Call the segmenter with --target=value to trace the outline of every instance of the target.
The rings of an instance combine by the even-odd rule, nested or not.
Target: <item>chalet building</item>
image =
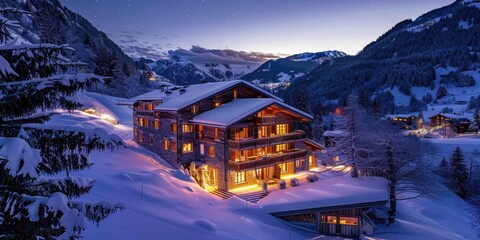
[[[469,128],[471,124],[471,122],[468,118],[464,118],[456,115],[448,114],[437,114],[429,118],[430,120],[430,124],[433,128],[434,127],[442,126],[451,128],[454,132],[459,133],[465,133]]]
[[[429,117],[430,121],[430,125],[431,127],[435,127],[442,126],[450,122],[450,118],[445,115],[440,114],[436,114],[436,115]]]
[[[417,118],[416,116],[404,114],[399,114],[395,115],[390,115],[386,118],[391,120],[393,125],[399,126],[406,129],[410,129],[413,128],[416,123],[415,121]]]
[[[133,99],[134,125],[134,140],[148,149],[157,153],[173,166],[187,166],[194,161],[200,168],[205,184],[210,188],[216,188],[227,191],[239,187],[260,184],[264,181],[277,180],[300,171],[316,167],[316,153],[323,148],[318,143],[306,138],[306,133],[294,128],[296,122],[312,121],[312,116],[285,103],[277,97],[245,81],[236,80],[227,82],[205,83],[154,91]]]

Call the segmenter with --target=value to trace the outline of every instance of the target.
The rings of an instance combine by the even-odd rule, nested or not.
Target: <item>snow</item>
[[[304,194],[321,199],[327,204],[332,195],[345,196],[363,191],[362,182],[349,186],[349,180],[347,176],[322,175],[320,182],[304,184],[298,187],[274,192],[255,206],[237,198],[221,200],[205,191],[177,169],[172,169],[163,159],[132,141],[132,110],[126,106],[119,106],[115,103],[123,99],[93,93],[83,93],[109,108],[119,119],[120,125],[113,125],[98,118],[78,111],[71,114],[64,112],[53,116],[48,124],[83,127],[87,129],[103,128],[110,134],[121,136],[128,147],[114,151],[95,152],[90,156],[95,165],[90,169],[74,175],[95,180],[94,186],[89,194],[79,199],[94,202],[105,200],[124,203],[125,209],[110,216],[98,225],[88,222],[87,228],[83,235],[85,239],[168,239],[282,239],[284,235],[294,239],[331,239],[310,232],[298,229],[277,219],[264,211],[260,205],[272,201],[280,201],[274,194],[313,203],[315,199],[308,199]],[[467,203],[446,189],[434,196],[408,200],[398,202],[397,221],[389,227],[381,226],[377,234],[368,237],[372,239],[475,239],[475,233],[469,226],[469,214],[465,207]],[[440,154],[451,154],[451,150],[458,144],[469,144],[469,151],[475,149],[480,143],[479,138],[474,140],[468,139],[457,139],[449,141],[442,139],[432,139],[441,143]],[[370,191],[376,194],[384,191],[384,185],[377,189],[373,185],[365,184],[365,191]],[[333,185],[328,187],[329,183],[346,183],[337,187],[354,191],[338,191]],[[75,217],[64,221],[75,222]],[[373,197],[366,194],[361,199]],[[373,181],[377,184],[381,185],[381,181]],[[323,189],[324,184],[329,190]]]
[[[399,87],[395,87],[389,90],[394,97],[394,102],[395,106],[407,106],[411,103],[410,102],[411,97],[406,95],[401,92],[400,93]]]
[[[464,30],[468,30],[469,28],[473,27],[473,24],[471,24],[467,21],[460,21],[459,24],[459,28]]]
[[[38,176],[37,167],[42,160],[38,149],[31,148],[29,144],[24,140],[20,138],[10,138],[0,137],[0,162],[6,162],[4,167],[9,170],[8,174],[12,176],[22,176],[26,177],[28,176],[34,178]]]
[[[220,105],[220,106],[206,112],[200,114],[194,117],[191,122],[200,124],[221,126],[222,127],[227,127],[267,107],[275,104],[292,111],[298,113],[304,117],[312,119],[311,115],[281,102],[275,99],[269,98],[242,98],[240,99],[235,99],[228,103]]]
[[[191,85],[185,88],[186,92],[182,94],[178,91],[174,91],[171,95],[164,98],[162,103],[154,109],[160,110],[173,111],[177,111],[204,99],[220,93],[241,84],[243,84],[269,97],[282,101],[284,101],[270,93],[247,82],[242,80],[234,80],[230,81],[198,84]]]
[[[19,75],[11,68],[11,67],[7,60],[0,56],[0,72],[1,72],[3,76],[8,76],[6,75],[11,74],[17,76]]]
[[[325,208],[330,207],[379,202],[383,201],[387,203],[389,198],[388,189],[388,183],[385,179],[377,177],[368,177],[352,178],[348,176],[333,178],[312,183],[304,184],[286,191],[282,190],[273,192],[259,202],[260,207],[264,210],[271,213],[297,210],[302,209]]]
[[[426,22],[412,27],[406,28],[406,31],[410,32],[415,33],[421,32],[429,28],[440,21],[447,18],[451,18],[452,14],[447,14],[447,15],[440,17],[435,18]]]
[[[282,72],[280,72],[277,76],[279,81],[283,83],[288,82],[291,80],[291,76],[289,74]]]

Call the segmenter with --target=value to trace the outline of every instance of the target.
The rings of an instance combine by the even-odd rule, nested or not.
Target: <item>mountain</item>
[[[178,84],[182,84],[183,82],[198,83],[205,81],[211,82],[214,81],[225,81],[239,78],[245,74],[248,73],[258,67],[258,64],[238,64],[216,63],[196,63],[187,60],[176,55],[175,55],[168,59],[162,59],[152,62],[144,60],[140,60],[147,64],[150,69],[156,73]]]
[[[242,79],[249,81],[254,81],[258,84],[281,83],[289,82],[291,80],[302,76],[314,69],[324,62],[332,59],[347,56],[344,52],[338,51],[323,51],[325,52],[310,53],[310,52],[298,54],[274,60],[267,61],[254,71],[242,77]]]
[[[33,43],[43,43],[68,44],[73,47],[76,51],[66,56],[75,62],[80,61],[86,63],[87,71],[94,72],[99,75],[113,77],[112,82],[123,81],[121,84],[127,86],[122,90],[117,88],[115,83],[103,92],[129,97],[136,94],[139,94],[142,89],[138,84],[139,78],[138,72],[134,61],[128,56],[103,32],[94,27],[87,19],[63,6],[58,0],[30,0],[26,1],[10,0],[4,0],[0,2],[0,8],[4,9],[13,8],[20,10],[26,11],[30,14],[22,14],[19,12],[5,12],[5,16],[9,19],[18,21],[20,27],[14,30],[14,35],[17,36],[16,42]]]
[[[331,103],[340,103],[354,91],[359,95],[364,104],[381,113],[420,111],[426,108],[427,101],[422,102],[422,98],[432,98],[422,94],[438,90],[440,85],[449,88],[449,83],[457,83],[457,88],[459,83],[473,83],[460,79],[469,78],[471,71],[475,72],[479,70],[480,36],[480,0],[468,0],[466,1],[457,1],[447,6],[434,10],[422,15],[414,21],[406,20],[399,23],[376,40],[365,47],[361,52],[354,56],[347,56],[321,65],[293,82],[291,88],[283,93],[285,97],[292,96],[294,89],[305,89],[311,98],[315,97],[311,104],[312,106],[325,105],[326,100]],[[453,70],[456,80],[440,79]],[[404,104],[397,104],[400,96],[408,101]],[[435,96],[435,91],[429,94]]]

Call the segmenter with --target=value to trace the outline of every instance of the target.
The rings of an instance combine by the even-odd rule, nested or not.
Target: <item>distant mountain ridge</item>
[[[254,70],[260,64],[239,64],[217,63],[195,63],[182,58],[176,55],[175,55],[168,59],[161,59],[156,61],[143,59],[138,60],[148,65],[151,70],[175,83],[180,84],[187,82],[194,84],[204,81],[212,82],[215,81],[226,81],[240,78],[242,76]]]
[[[290,81],[306,74],[326,61],[346,56],[347,54],[340,51],[335,50],[331,51],[326,51],[313,53],[309,52],[292,55],[287,57],[274,60],[270,60],[261,65],[258,69],[242,77],[242,79],[249,81],[254,81],[260,84],[283,82]]]

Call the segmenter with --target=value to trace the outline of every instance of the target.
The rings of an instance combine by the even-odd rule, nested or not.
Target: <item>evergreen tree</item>
[[[18,45],[8,40],[12,38],[8,29],[16,26],[16,22],[10,21],[2,16],[9,10],[0,8],[0,217],[0,236],[7,239],[55,239],[77,239],[86,226],[86,219],[96,223],[124,206],[107,202],[91,203],[73,200],[89,192],[93,185],[93,180],[87,178],[72,176],[73,172],[91,167],[92,163],[88,160],[88,156],[92,151],[110,149],[112,150],[123,144],[119,138],[100,130],[90,131],[81,128],[57,126],[42,124],[49,119],[51,110],[60,108],[73,111],[80,105],[68,99],[84,86],[103,78],[92,74],[66,74],[67,68],[71,63],[64,57],[71,48],[65,45],[46,44]]]
[[[442,85],[442,87],[441,85],[437,91],[436,95],[436,99],[440,99],[448,95],[448,90],[445,88],[446,87]]]
[[[458,195],[463,198],[466,198],[468,195],[467,182],[468,184],[468,173],[467,169],[464,155],[459,147],[457,146],[452,155],[450,159],[450,172],[449,172],[452,190]]]
[[[415,124],[417,129],[419,129],[423,127],[424,121],[425,123],[424,117],[422,112],[419,112],[418,116],[417,117],[416,122]]]
[[[299,90],[295,91],[295,96],[294,100],[295,102],[294,106],[298,109],[303,111],[307,113],[311,113],[309,106],[309,102],[308,95],[305,90]],[[310,122],[302,122],[297,124],[297,128],[306,132],[307,135],[310,139],[312,136],[312,126]]]
[[[477,135],[479,130],[480,130],[480,114],[478,108],[475,108],[473,115],[473,122],[472,127],[475,131],[476,136]]]
[[[446,179],[449,178],[449,172],[450,168],[445,156],[444,156],[441,161],[438,167],[438,169],[437,171],[439,174],[440,175]]]
[[[316,111],[313,117],[315,117],[314,118],[311,124],[312,130],[312,136],[313,140],[317,141],[317,143],[320,139],[323,133],[323,119],[322,114],[318,111]]]

